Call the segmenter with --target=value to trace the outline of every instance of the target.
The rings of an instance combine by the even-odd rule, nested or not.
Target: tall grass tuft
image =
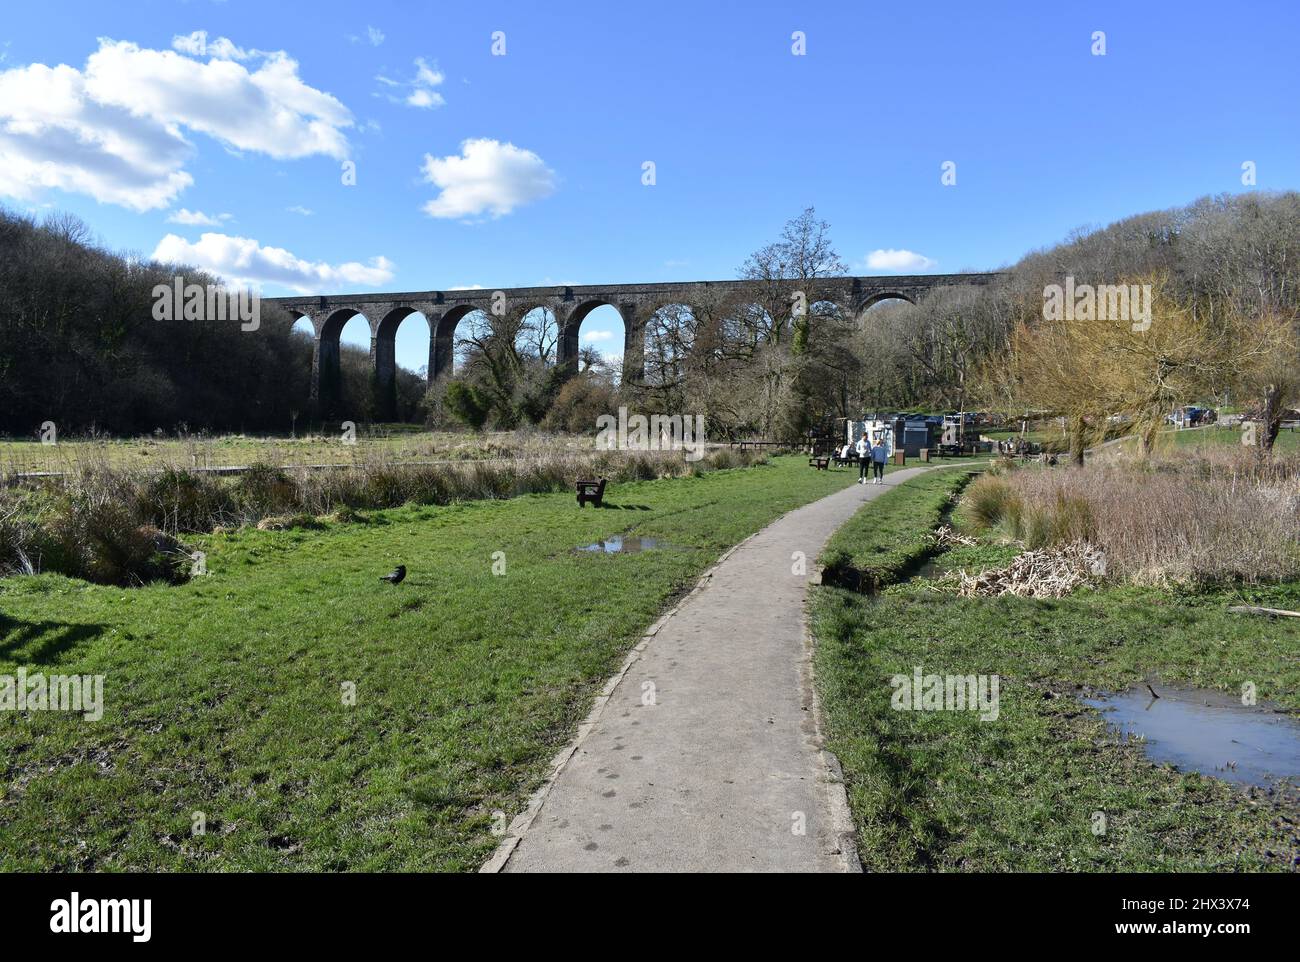
[[[1006,477],[987,474],[976,479],[969,487],[963,499],[967,515],[976,526],[982,529],[990,529],[1003,525],[1014,528],[1015,520],[1024,504]]]
[[[1000,477],[981,478],[966,492],[966,514],[980,527],[999,530],[1033,548],[1084,541],[1104,549],[1109,575],[1134,584],[1203,585],[1300,579],[1300,459],[1279,457],[1263,460],[1250,451],[1174,450],[1143,462],[1120,457],[1100,458],[1081,468],[1021,468]]]

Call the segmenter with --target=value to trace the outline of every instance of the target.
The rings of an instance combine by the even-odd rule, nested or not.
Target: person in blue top
[[[883,477],[885,465],[888,458],[888,451],[881,437],[878,435],[870,451],[874,476],[873,483],[878,484],[883,484]]]

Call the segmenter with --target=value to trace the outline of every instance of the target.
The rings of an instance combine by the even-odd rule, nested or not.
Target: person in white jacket
[[[866,484],[870,464],[871,450],[871,446],[865,433],[855,443],[854,449],[858,459],[860,474],[858,484]]]

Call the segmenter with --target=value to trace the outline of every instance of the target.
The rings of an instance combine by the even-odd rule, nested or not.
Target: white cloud
[[[286,208],[287,212],[298,214],[302,216],[311,216],[315,213],[312,209],[299,205],[296,205]]]
[[[446,77],[435,67],[431,69],[423,58],[417,58],[415,62],[417,67],[417,73],[415,82],[418,86],[433,87],[441,85]]]
[[[438,93],[422,88],[415,88],[405,100],[407,105],[419,108],[432,108],[445,104],[445,99]]]
[[[198,242],[193,243],[173,234],[166,235],[159,243],[152,256],[154,260],[167,264],[190,265],[218,275],[233,284],[279,284],[301,293],[313,293],[328,289],[338,289],[346,285],[381,286],[394,278],[394,264],[383,256],[373,257],[368,264],[349,262],[335,265],[305,260],[282,248],[265,247],[253,239],[217,233],[203,233]]]
[[[865,261],[866,268],[873,270],[894,271],[923,270],[937,266],[937,261],[911,251],[900,249],[879,249],[867,254]]]
[[[186,132],[205,132],[230,148],[264,153],[277,158],[295,158],[321,154],[343,160],[350,150],[343,130],[353,125],[351,112],[333,96],[306,85],[299,77],[297,64],[284,53],[245,53],[224,38],[210,44],[201,31],[173,40],[178,49],[205,51],[214,58],[204,62],[175,51],[144,50],[132,43],[103,39],[82,70],[63,64],[52,68],[41,63],[0,71],[0,194],[28,201],[48,187],[78,193],[139,211],[167,207],[194,180],[184,168],[196,151]],[[259,57],[261,64],[251,71],[231,56]]]
[[[88,195],[102,202],[118,204],[138,211],[164,207],[194,181],[182,168],[193,150],[179,131],[117,107],[100,104],[87,95],[85,78],[80,71],[65,65],[51,68],[40,63],[0,72],[0,195],[30,200],[49,187]]]
[[[379,28],[372,26],[367,26],[364,37],[357,34],[350,34],[346,35],[346,39],[352,44],[356,45],[367,43],[373,47],[377,47],[383,44],[386,38],[386,34]]]
[[[206,49],[206,31],[195,31],[188,35],[177,35],[173,37],[172,44],[173,48],[183,53],[194,56],[204,56]]]
[[[306,85],[297,75],[298,64],[282,51],[265,55],[262,63],[253,73],[234,61],[213,59],[206,64],[170,51],[144,50],[129,42],[101,41],[101,48],[88,59],[85,72],[87,93],[97,102],[121,107],[138,117],[146,117],[166,125],[181,125],[212,136],[237,149],[261,152],[282,159],[324,154],[341,160],[348,156],[348,145],[341,128],[353,126],[351,112],[333,96]]]
[[[448,290],[480,290],[485,289],[483,285],[477,284],[465,285],[448,287]]]
[[[580,333],[580,340],[590,342],[596,342],[609,341],[613,339],[613,332],[606,330],[592,330],[588,331],[584,331]]]
[[[187,35],[173,36],[172,47],[179,52],[198,57],[209,56],[216,59],[235,60],[245,60],[260,53],[256,51],[245,51],[227,38],[220,37],[208,42],[206,31],[199,30]]]
[[[556,175],[536,153],[491,139],[470,139],[463,142],[461,155],[438,158],[426,154],[422,170],[426,181],[441,189],[441,194],[424,205],[423,210],[430,216],[438,218],[464,218],[488,212],[495,218],[509,213],[517,207],[550,195],[556,188]]]
[[[187,226],[220,226],[222,222],[230,220],[233,216],[228,213],[219,214],[214,217],[199,211],[191,211],[185,208],[181,208],[173,212],[166,218],[167,222]]]
[[[384,86],[407,91],[404,97],[391,94],[383,94],[389,101],[423,109],[429,109],[444,106],[445,98],[434,89],[442,84],[445,79],[444,74],[434,66],[430,66],[424,58],[415,58],[416,74],[410,82],[399,81],[383,75],[377,75],[375,79]]]

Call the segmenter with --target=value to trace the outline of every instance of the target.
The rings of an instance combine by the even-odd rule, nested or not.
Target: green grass
[[[105,717],[96,723],[58,712],[0,712],[0,870],[473,870],[491,853],[493,812],[517,813],[624,654],[671,599],[690,587],[723,550],[792,508],[846,486],[850,472],[813,472],[802,458],[788,456],[765,466],[611,487],[606,509],[578,509],[571,494],[371,512],[366,522],[280,532],[243,531],[199,539],[211,574],[179,587],[110,588],[50,575],[0,581],[0,672],[105,674]],[[573,548],[622,531],[663,539],[668,548],[623,556],[576,553]],[[410,567],[408,580],[397,588],[376,581],[398,561]],[[206,815],[207,834],[190,834],[195,811]],[[341,685],[356,684],[356,705],[344,706]],[[504,552],[506,575],[493,576],[493,552]]]
[[[1241,427],[1209,426],[1202,428],[1178,429],[1167,427],[1161,430],[1157,439],[1157,450],[1203,447],[1242,446],[1242,431]],[[1300,451],[1300,430],[1288,428],[1280,432],[1275,445],[1275,452],[1289,454]],[[1136,450],[1137,439],[1131,436],[1122,439],[1121,443],[1127,448]]]
[[[1209,445],[1242,445],[1242,429],[1238,427],[1207,427],[1182,430],[1170,429],[1162,432],[1162,439],[1167,439],[1177,447]],[[1280,452],[1291,452],[1300,451],[1300,430],[1284,429],[1279,434],[1274,448]]]
[[[1300,711],[1300,627],[1284,618],[1275,622],[1226,613],[1228,604],[1245,602],[1300,609],[1300,584],[1184,597],[1125,588],[1081,592],[1061,600],[1001,598],[963,599],[919,579],[870,597],[831,587],[816,588],[813,596],[816,678],[826,717],[828,745],[843,765],[863,863],[872,870],[1168,871],[1292,869],[1300,853],[1291,794],[1286,799],[1148,762],[1138,746],[1117,742],[1097,713],[1078,700],[1093,691],[1121,690],[1148,678],[1231,691],[1252,680],[1261,699]],[[910,675],[916,665],[926,673],[999,675],[1000,714],[996,721],[981,721],[974,712],[893,710],[889,680],[895,674]],[[950,552],[944,566],[976,569],[1006,562],[1008,547],[983,544]],[[904,509],[883,499],[866,505],[853,525],[868,534],[875,510],[897,517]],[[913,485],[895,493],[923,504],[933,493]],[[1106,833],[1092,833],[1095,812],[1106,813]]]
[[[930,534],[952,508],[955,495],[973,476],[973,471],[950,468],[913,478],[869,503],[831,537],[822,556],[825,582],[866,590],[873,590],[898,579],[917,567],[935,549]]]

